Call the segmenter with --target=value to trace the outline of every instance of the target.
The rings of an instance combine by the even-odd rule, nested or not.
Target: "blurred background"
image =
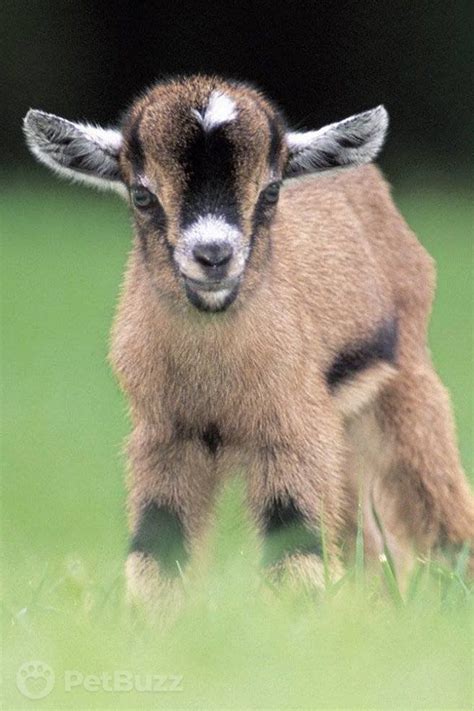
[[[128,208],[117,197],[62,183],[34,161],[24,146],[20,121],[30,106],[71,118],[113,124],[139,91],[163,75],[201,71],[254,81],[281,105],[293,127],[315,128],[384,102],[391,116],[390,136],[379,162],[393,186],[396,203],[438,264],[438,287],[429,339],[436,367],[452,394],[462,457],[469,475],[473,466],[472,215],[469,175],[473,108],[469,57],[472,32],[469,3],[426,0],[254,2],[206,2],[59,0],[4,0],[1,7],[0,90],[2,113],[0,181],[2,348],[2,551],[6,589],[4,608],[6,708],[19,708],[23,702],[13,682],[18,665],[32,658],[45,660],[57,669],[131,668],[136,650],[136,628],[119,618],[123,560],[127,549],[123,445],[129,427],[126,406],[107,364],[108,335],[130,242]],[[198,610],[191,608],[181,630],[151,655],[148,640],[141,647],[141,670],[153,659],[165,670],[185,674],[186,695],[166,698],[168,707],[218,708],[280,705],[312,707],[315,686],[325,707],[416,708],[468,708],[472,690],[469,625],[462,616],[439,623],[438,608],[423,600],[413,619],[354,612],[352,596],[309,621],[307,608],[292,604],[286,611],[266,603],[256,611],[258,554],[253,533],[246,524],[242,492],[237,489],[221,506],[216,573]],[[57,708],[74,707],[75,695],[50,695]],[[142,694],[133,702],[139,705],[157,706],[155,697]],[[81,708],[91,708],[91,696],[84,695]]]
[[[8,165],[28,161],[19,130],[19,122],[29,106],[66,116],[111,124],[142,89],[163,75],[201,71],[254,81],[283,107],[293,125],[314,128],[384,102],[392,118],[392,136],[384,155],[384,164],[402,172],[424,163],[445,176],[468,168],[473,96],[469,64],[471,43],[470,3],[459,0],[447,3],[429,0],[381,2],[364,0],[276,2],[239,0],[198,2],[135,1],[116,0],[113,6],[91,0],[3,0],[2,80],[0,90],[2,110],[1,160]]]

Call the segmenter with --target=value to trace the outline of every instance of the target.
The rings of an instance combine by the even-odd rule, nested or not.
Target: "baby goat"
[[[130,591],[147,600],[157,599],[159,589],[169,588],[204,534],[219,483],[234,470],[246,471],[249,506],[262,535],[264,558],[270,569],[318,585],[322,583],[321,519],[334,572],[354,541],[358,496],[362,495],[367,553],[375,557],[384,549],[376,512],[400,572],[407,571],[414,554],[472,539],[474,531],[474,504],[459,461],[449,399],[433,368],[427,346],[427,326],[435,284],[434,264],[396,210],[383,177],[370,163],[382,146],[389,119],[382,106],[312,132],[289,132],[280,113],[260,92],[248,86],[211,77],[195,76],[156,84],[132,105],[118,129],[103,129],[32,110],[25,117],[26,139],[35,157],[62,175],[117,190],[130,200],[136,235],[113,334],[111,361],[130,402],[133,431],[129,444],[131,545],[127,568]]]

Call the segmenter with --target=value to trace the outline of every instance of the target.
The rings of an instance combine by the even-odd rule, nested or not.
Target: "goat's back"
[[[347,344],[360,341],[387,319],[396,318],[412,320],[420,330],[419,336],[423,340],[434,289],[434,267],[431,259],[409,228],[393,203],[388,186],[378,169],[372,165],[333,173],[291,181],[282,192],[279,214],[273,230],[273,281],[271,288],[276,299],[279,291],[290,294],[299,308],[310,313],[315,330],[330,352]]]

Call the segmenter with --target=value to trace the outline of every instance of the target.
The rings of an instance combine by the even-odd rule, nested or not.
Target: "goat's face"
[[[172,264],[174,276],[192,304],[201,309],[214,311],[226,308],[235,298],[245,277],[247,264],[261,268],[265,250],[256,244],[257,240],[267,241],[263,233],[275,214],[283,168],[287,158],[283,121],[256,91],[201,78],[184,82],[159,85],[133,107],[123,125],[124,146],[121,158],[122,171],[130,192],[138,233],[142,242],[144,257],[158,276],[163,274],[164,257]]]
[[[125,117],[121,129],[103,129],[85,124],[76,124],[42,112],[30,111],[25,120],[25,131],[30,148],[40,160],[61,173],[97,184],[116,188],[130,199],[143,257],[159,291],[175,300],[186,297],[197,308],[207,311],[223,311],[240,295],[258,287],[269,253],[268,228],[276,214],[280,185],[285,178],[332,168],[363,163],[372,159],[381,146],[387,123],[386,111],[380,107],[316,131],[298,133],[286,131],[282,116],[259,92],[245,85],[198,76],[158,84],[135,103]]]

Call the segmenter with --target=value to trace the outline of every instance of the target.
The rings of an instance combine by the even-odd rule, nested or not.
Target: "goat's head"
[[[24,123],[28,145],[38,159],[59,173],[89,183],[118,190],[130,200],[144,258],[158,288],[162,293],[180,299],[185,293],[191,303],[201,310],[218,311],[227,308],[239,293],[256,287],[269,252],[268,227],[275,217],[282,180],[304,174],[369,162],[376,156],[383,142],[388,120],[385,109],[381,106],[316,131],[288,132],[280,112],[256,90],[245,85],[208,77],[197,76],[158,84],[135,102],[125,116],[120,129],[105,129],[86,124],[76,123],[39,111],[29,110]]]

